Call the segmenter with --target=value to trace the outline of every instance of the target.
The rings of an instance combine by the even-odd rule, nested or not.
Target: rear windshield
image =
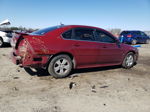
[[[132,32],[127,31],[123,31],[120,35],[127,35],[131,33]]]
[[[33,35],[42,35],[46,33],[54,30],[59,28],[63,26],[63,25],[59,26],[54,26],[42,29],[38,30],[29,34]]]

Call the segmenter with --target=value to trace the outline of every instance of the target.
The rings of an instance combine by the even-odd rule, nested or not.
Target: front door
[[[98,30],[95,32],[95,36],[97,40],[97,41],[99,44],[99,63],[102,64],[116,64],[121,62],[122,58],[123,51],[121,47],[122,46],[117,45],[116,40],[113,36],[109,35],[108,33],[103,31]]]

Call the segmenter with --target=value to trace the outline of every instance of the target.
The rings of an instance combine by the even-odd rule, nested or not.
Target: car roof
[[[143,31],[135,30],[126,30],[124,31],[121,32],[141,32]]]
[[[98,29],[102,31],[106,32],[112,35],[113,37],[114,35],[107,31],[101,28],[92,26],[84,25],[64,25],[64,27],[75,28],[81,27],[85,28],[89,28]]]
[[[104,29],[97,27],[85,25],[64,25],[64,27],[70,27],[74,28],[79,27],[90,28],[94,28],[104,30]]]
[[[85,25],[65,25],[62,27],[75,28],[81,27],[86,28],[91,28],[100,30],[112,35],[114,38],[115,36],[113,34],[104,29],[97,27]]]

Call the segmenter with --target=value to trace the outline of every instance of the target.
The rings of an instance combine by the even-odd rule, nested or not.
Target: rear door
[[[96,40],[98,44],[99,50],[99,64],[116,64],[121,62],[122,60],[123,51],[121,47],[122,46],[117,45],[116,40],[115,38],[106,32],[98,30],[96,30],[95,35]]]
[[[72,48],[74,53],[76,57],[78,67],[79,66],[89,66],[94,65],[98,63],[98,57],[99,51],[98,44],[95,42],[93,41],[95,41],[93,31],[94,33],[94,29],[90,28],[76,28],[74,29],[73,30],[73,39]]]

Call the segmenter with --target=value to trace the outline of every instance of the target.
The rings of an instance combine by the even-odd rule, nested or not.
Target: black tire
[[[3,40],[0,36],[0,46],[1,48],[4,44]]]
[[[133,67],[135,63],[135,57],[133,52],[129,52],[125,57],[123,63],[122,62],[122,67],[126,69],[129,69]],[[130,58],[130,59],[129,60],[129,58]]]
[[[67,77],[70,73],[73,67],[73,64],[71,58],[67,55],[57,55],[59,56],[55,56],[54,59],[53,57],[48,66],[48,73],[54,77],[57,78],[62,78]]]
[[[150,42],[150,40],[148,38],[145,43],[145,44],[149,44]]]
[[[137,40],[133,39],[131,43],[133,45],[135,45],[137,42]]]

